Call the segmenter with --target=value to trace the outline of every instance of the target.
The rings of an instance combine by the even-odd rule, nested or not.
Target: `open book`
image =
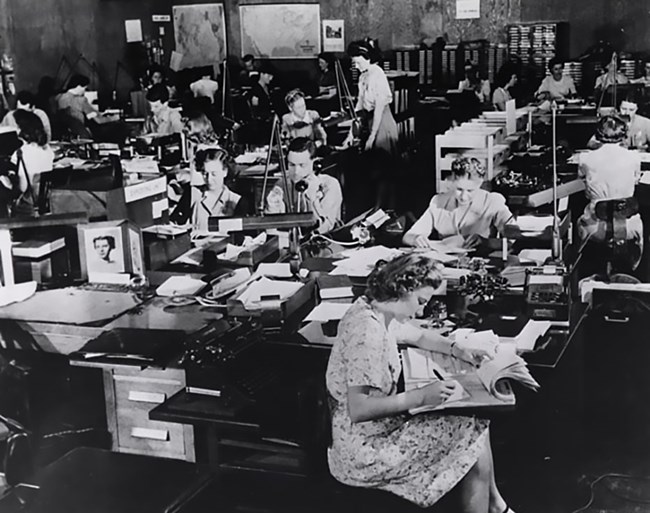
[[[494,359],[483,363],[478,369],[472,369],[470,365],[463,366],[457,361],[431,352],[413,348],[406,348],[402,353],[406,391],[422,387],[440,378],[454,380],[456,384],[456,390],[448,400],[437,406],[425,406],[409,410],[413,414],[428,411],[438,411],[453,408],[489,409],[515,405],[515,397],[508,380],[513,379],[534,390],[538,389],[539,385],[530,374],[524,360],[512,352],[506,350],[498,351]]]

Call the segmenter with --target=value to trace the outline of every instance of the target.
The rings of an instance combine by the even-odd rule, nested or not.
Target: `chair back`
[[[610,252],[610,261],[614,266],[618,262],[625,262],[629,256],[627,236],[627,220],[638,213],[638,201],[633,197],[627,198],[618,198],[598,201],[595,205],[595,214],[597,218],[605,223],[605,241]]]

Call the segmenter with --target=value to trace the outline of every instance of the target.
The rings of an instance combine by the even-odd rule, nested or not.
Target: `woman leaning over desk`
[[[503,227],[514,218],[506,205],[505,199],[501,194],[486,191],[480,188],[484,179],[485,171],[478,159],[461,157],[452,162],[449,192],[434,195],[428,208],[424,213],[404,236],[403,241],[406,245],[427,248],[432,235],[436,235],[441,239],[457,237],[464,247],[473,247],[483,238],[488,238],[502,231]]]
[[[441,404],[455,389],[450,381],[438,381],[417,390],[404,391],[401,378],[402,368],[392,323],[406,321],[421,312],[441,283],[441,276],[434,261],[411,253],[387,262],[379,261],[368,279],[366,293],[353,304],[340,323],[338,335],[330,356],[326,377],[332,416],[332,443],[328,453],[330,471],[337,480],[349,485],[387,490],[423,507],[431,506],[453,489],[464,513],[500,513],[510,511],[496,486],[487,422],[473,417],[431,414],[408,415],[409,410],[420,406]],[[456,343],[431,331],[417,331],[412,343],[422,349],[448,354],[472,361],[493,356],[493,349],[472,346],[465,341]]]

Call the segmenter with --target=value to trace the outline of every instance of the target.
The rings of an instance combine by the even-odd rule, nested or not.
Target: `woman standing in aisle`
[[[379,51],[372,42],[363,40],[351,43],[348,47],[347,53],[351,57],[353,66],[359,70],[360,74],[358,86],[358,98],[355,110],[360,114],[360,126],[359,135],[361,148],[367,158],[366,162],[370,173],[370,180],[377,186],[375,206],[379,206],[387,199],[390,204],[394,198],[385,198],[394,168],[397,154],[398,130],[390,108],[393,97],[388,80],[383,70],[377,64],[379,57]],[[354,122],[343,146],[348,146],[352,144],[355,138],[355,127]]]

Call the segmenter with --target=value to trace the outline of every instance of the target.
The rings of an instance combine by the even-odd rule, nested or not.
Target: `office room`
[[[511,513],[650,512],[650,423],[647,331],[650,306],[650,9],[633,0],[337,0],[268,2],[261,0],[0,0],[0,509],[1,513],[414,512]]]

